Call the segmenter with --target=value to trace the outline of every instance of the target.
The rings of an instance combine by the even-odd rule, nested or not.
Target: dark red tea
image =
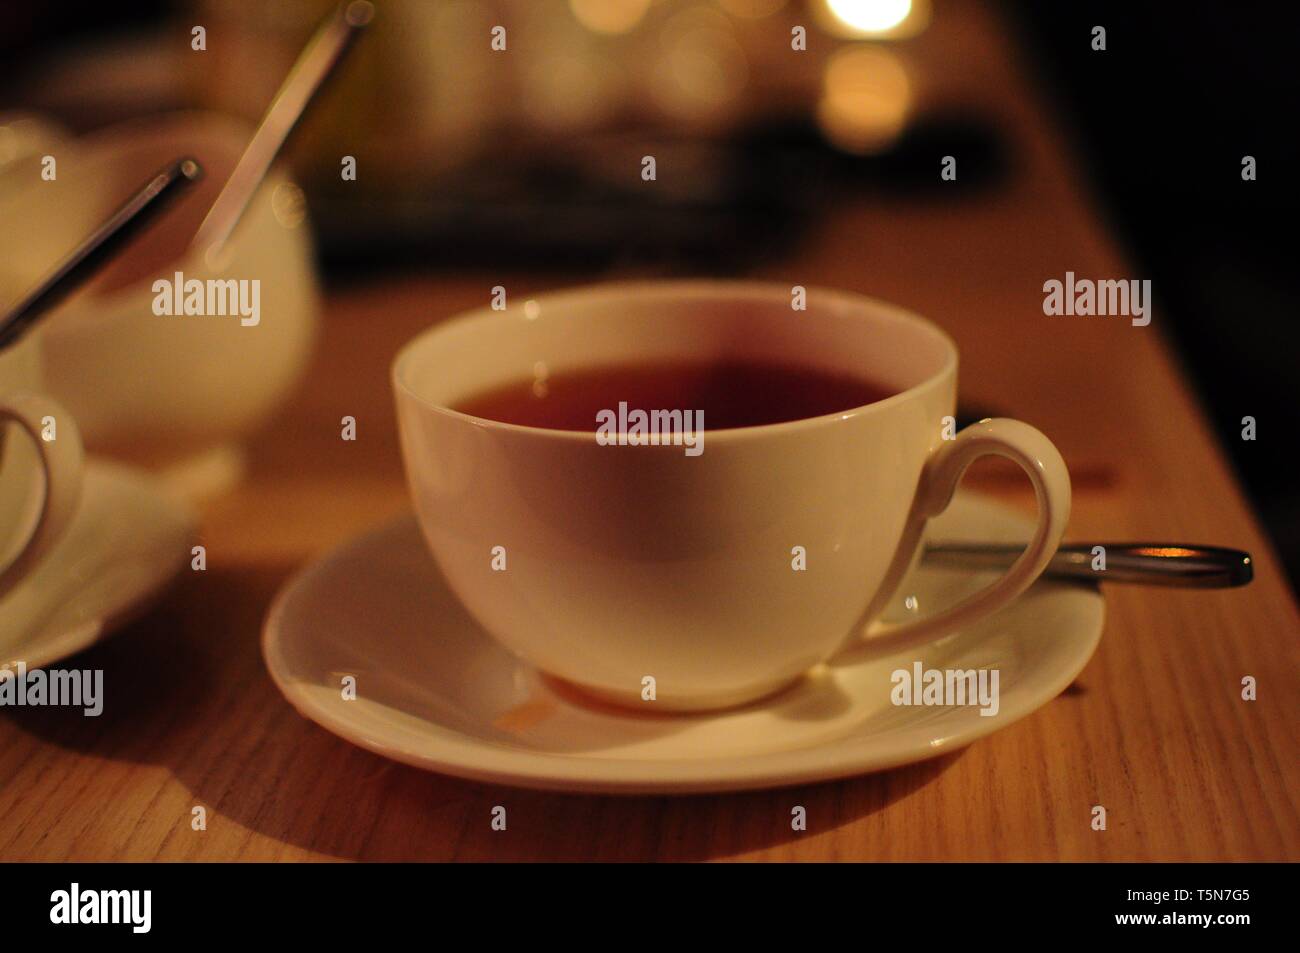
[[[482,418],[525,426],[578,431],[596,431],[598,412],[617,409],[622,401],[628,409],[703,411],[703,430],[716,430],[786,422],[845,411],[889,397],[895,392],[862,378],[789,364],[738,362],[697,363],[670,362],[629,364],[573,371],[541,379],[519,380],[473,397],[455,406],[459,411]]]

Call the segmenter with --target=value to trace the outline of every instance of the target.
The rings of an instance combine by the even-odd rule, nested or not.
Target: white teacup
[[[403,453],[416,512],[430,549],[457,596],[492,636],[535,666],[609,701],[645,706],[650,684],[659,709],[693,710],[745,703],[780,689],[817,664],[857,646],[892,652],[918,645],[996,611],[1021,594],[1046,567],[1065,529],[1071,498],[1068,474],[1059,453],[1041,433],[1018,420],[986,420],[944,440],[955,406],[957,352],[952,340],[932,324],[893,306],[848,293],[810,288],[805,312],[791,309],[791,288],[738,282],[672,282],[611,285],[542,297],[498,312],[485,307],[427,331],[403,348],[392,367]],[[531,428],[472,417],[453,409],[471,396],[532,376],[540,365],[551,379],[572,371],[640,362],[712,359],[792,364],[861,377],[892,389],[889,398],[840,413],[785,423],[705,432],[704,451],[692,457],[679,445],[611,446],[584,432]],[[899,627],[875,622],[916,555],[926,520],[945,509],[967,465],[986,454],[1008,457],[1025,469],[1037,493],[1038,527],[1024,554],[1001,578],[957,605]],[[807,569],[796,570],[795,547],[803,547]]]
[[[71,417],[56,403],[40,394],[40,358],[36,333],[32,333],[0,353],[0,600],[23,579],[27,572],[44,556],[70,526],[81,496],[83,452],[79,433]]]

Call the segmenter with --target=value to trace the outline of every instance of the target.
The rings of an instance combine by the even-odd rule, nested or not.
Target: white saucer
[[[930,758],[955,750],[1036,710],[1066,688],[1089,660],[1101,636],[1105,603],[1095,585],[1041,581],[1014,605],[968,630],[904,655],[820,668],[787,691],[742,708],[707,714],[640,714],[591,702],[537,672],[492,641],[463,610],[444,583],[411,516],[343,545],[293,578],[276,598],[264,627],[263,652],[273,680],[297,711],[348,741],[406,764],[467,778],[534,788],[610,793],[680,793],[764,788],[843,777]],[[976,707],[896,707],[890,703],[891,672],[920,660],[925,668],[998,668],[1001,711],[989,718]],[[962,493],[933,525],[932,538],[1026,540],[1032,527],[1025,519],[977,496]],[[988,581],[984,574],[922,568],[906,581],[897,602],[916,595],[920,611],[940,606]],[[356,676],[355,700],[343,700],[342,679]]]
[[[157,479],[136,470],[102,460],[87,460],[81,505],[72,526],[51,552],[0,603],[0,660],[10,666],[22,660],[29,670],[50,665],[108,636],[147,604],[189,561],[197,523],[191,509],[171,495]]]

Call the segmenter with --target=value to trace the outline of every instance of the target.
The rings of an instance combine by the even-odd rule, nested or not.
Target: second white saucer
[[[96,458],[86,462],[81,504],[71,527],[42,561],[0,603],[0,663],[24,662],[29,670],[44,667],[81,650],[107,636],[147,604],[189,561],[197,521],[189,506],[175,498],[156,478],[137,470]]]
[[[1016,603],[983,623],[903,656],[819,667],[786,692],[741,708],[702,714],[649,714],[599,705],[550,680],[499,646],[471,619],[445,585],[411,516],[352,540],[298,574],[276,598],[265,625],[262,650],[275,683],[299,712],[355,744],[407,764],[473,779],[571,792],[680,793],[772,787],[848,776],[935,757],[996,731],[1044,705],[1069,685],[1091,656],[1101,636],[1104,602],[1096,586],[1041,581]],[[897,706],[891,703],[891,673],[918,663],[925,669],[998,669],[1000,689],[997,714],[984,716],[978,706]],[[1024,519],[985,499],[961,494],[932,527],[936,539],[1026,540],[1031,528]],[[921,568],[901,588],[898,612],[909,595],[924,609],[946,605],[987,582],[986,574]]]

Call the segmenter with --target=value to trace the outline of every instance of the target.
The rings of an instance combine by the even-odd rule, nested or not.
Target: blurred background
[[[1300,421],[1295,372],[1300,341],[1293,286],[1296,144],[1292,129],[1300,82],[1289,45],[1296,33],[1284,7],[1253,11],[1203,0],[1166,4],[973,3],[954,0],[383,0],[373,25],[290,142],[287,160],[306,197],[325,290],[397,274],[497,267],[576,274],[759,274],[792,253],[832,210],[849,201],[880,211],[882,227],[901,209],[1003,202],[1028,186],[1026,148],[999,90],[981,82],[989,60],[1010,56],[1032,81],[1020,94],[1045,100],[1055,133],[1065,137],[1084,191],[1134,271],[1125,277],[1152,279],[1158,328],[1175,345],[1208,415],[1295,579],[1300,577],[1300,497],[1286,451]],[[211,110],[257,120],[331,2],[147,0],[129,5],[22,4],[0,7],[0,167],[35,148],[133,118],[181,109]],[[962,27],[972,8],[989,6],[1002,34],[995,50]],[[644,154],[657,157],[659,186],[648,190],[635,173]],[[938,156],[962,157],[957,181],[940,182]],[[1258,159],[1258,180],[1243,188],[1240,160],[1249,153]],[[1256,416],[1262,438],[1243,442],[1241,418]],[[356,157],[356,182],[340,178],[342,155]],[[794,28],[806,30],[806,53],[790,56]],[[489,46],[495,25],[505,25],[506,54]],[[193,26],[206,28],[206,53],[191,49]],[[1089,45],[1096,24],[1108,30],[1104,53]]]

